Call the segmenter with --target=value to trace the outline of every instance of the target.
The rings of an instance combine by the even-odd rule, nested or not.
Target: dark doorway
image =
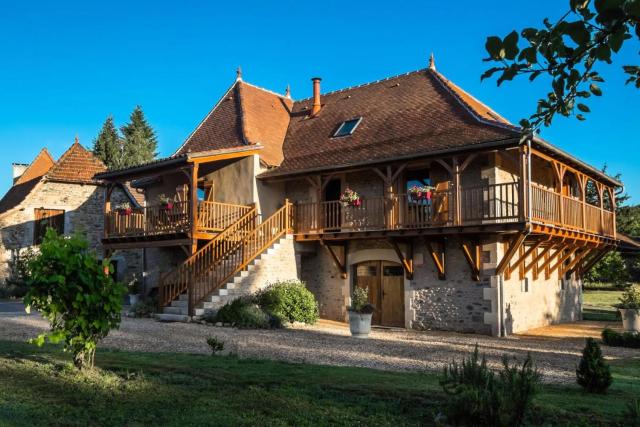
[[[339,200],[341,195],[341,183],[340,179],[332,179],[326,184],[324,191],[324,199],[321,210],[323,227],[326,231],[339,231],[342,224],[342,212]]]
[[[341,191],[341,179],[331,179],[327,184],[324,191],[324,201],[336,201],[340,199]]]

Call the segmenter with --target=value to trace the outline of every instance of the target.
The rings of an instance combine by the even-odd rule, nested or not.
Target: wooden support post
[[[346,279],[348,271],[347,270],[347,253],[348,249],[347,246],[347,242],[342,243],[342,261],[331,245],[327,244],[324,240],[320,240],[321,245],[326,248],[333,260],[336,266],[339,270],[342,279]]]
[[[407,163],[401,165],[394,171],[391,165],[388,165],[385,172],[381,171],[378,167],[372,167],[373,171],[382,179],[383,183],[384,198],[385,202],[384,207],[384,220],[385,228],[390,229],[394,228],[398,225],[399,219],[395,217],[395,215],[397,203],[394,203],[395,184],[399,176],[406,169]]]
[[[425,240],[425,245],[429,253],[429,254],[435,265],[438,273],[438,277],[441,281],[446,279],[445,266],[445,256],[446,244],[444,240],[440,240],[436,241],[436,245],[437,245],[435,250],[430,240]]]
[[[525,266],[524,274],[526,275],[530,269],[534,268],[534,280],[538,279],[537,278],[537,274],[545,267],[538,266],[538,262],[542,259],[546,259],[549,252],[551,250],[554,248],[554,245],[550,245],[545,248],[535,256],[529,264]]]
[[[526,213],[528,210],[526,203],[525,189],[527,184],[527,169],[526,160],[527,156],[526,151],[526,146],[522,145],[520,148],[520,152],[518,157],[519,175],[518,191],[519,221],[524,222],[526,218]]]
[[[406,257],[402,252],[399,245],[398,241],[394,239],[389,239],[389,242],[393,248],[397,255],[402,265],[405,272],[405,275],[408,280],[412,280],[414,271],[413,262],[413,242],[410,240],[406,242],[407,246],[407,252]]]
[[[495,272],[496,276],[504,273],[514,255],[518,252],[520,247],[524,241],[526,237],[524,233],[518,233],[509,241],[509,246],[502,259],[498,265]]]
[[[521,276],[526,274],[529,269],[522,265],[526,264],[526,259],[547,240],[541,239],[536,242],[525,251],[524,250],[524,244],[522,247],[520,255],[517,261],[511,267],[511,269],[514,269],[522,267],[520,270]],[[520,278],[523,279],[523,277]]]
[[[471,279],[475,281],[480,281],[481,261],[481,247],[479,243],[478,239],[474,239],[470,244],[461,240],[461,245],[464,256],[471,269]]]
[[[104,216],[104,222],[103,237],[106,238],[109,236],[109,227],[110,229],[109,215],[111,211],[111,197],[115,184],[110,182],[105,189],[104,210],[103,212]]]
[[[585,274],[611,250],[611,248],[605,248],[605,249],[595,255],[590,259],[585,261],[584,265],[582,265],[579,269],[579,276],[582,276],[581,277]]]
[[[560,268],[560,276],[563,277],[567,272],[571,273],[577,265],[589,255],[593,250],[593,249],[586,248],[579,252],[575,254],[574,259],[566,266]]]
[[[454,224],[459,225],[462,223],[461,214],[461,191],[460,187],[461,179],[461,174],[459,162],[457,156],[453,156],[453,174],[454,196]]]

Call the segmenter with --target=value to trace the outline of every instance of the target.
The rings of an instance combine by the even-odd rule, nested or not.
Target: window
[[[529,279],[530,278],[526,277],[522,280],[521,281],[521,292],[529,292]]]
[[[352,134],[360,123],[363,117],[359,117],[342,122],[336,131],[333,136],[338,137],[348,136]]]
[[[37,208],[34,211],[34,244],[40,244],[48,228],[52,228],[59,234],[64,234],[64,210]]]

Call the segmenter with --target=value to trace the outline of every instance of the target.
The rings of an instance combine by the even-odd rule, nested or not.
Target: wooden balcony
[[[134,209],[129,213],[110,211],[105,214],[105,239],[141,239],[164,238],[179,235],[185,235],[193,233],[202,237],[211,238],[250,211],[252,207],[248,206],[206,201],[199,201],[197,205],[197,213],[195,227],[191,215],[191,202],[175,202],[170,210],[164,206],[152,206]]]
[[[512,224],[523,224],[529,220],[526,207],[527,199],[531,198],[532,215],[531,222],[609,237],[614,237],[614,213],[604,209],[532,184],[530,197],[526,188],[521,193],[519,182],[461,187],[457,192],[452,186],[449,190],[434,192],[430,200],[417,200],[406,194],[383,197],[363,198],[359,206],[344,205],[338,201],[306,202],[297,203],[295,207],[295,230],[300,240],[315,239],[324,234],[335,234],[383,231],[403,231],[437,229],[452,227],[458,230],[462,227],[470,226],[486,228],[493,225],[495,229]]]

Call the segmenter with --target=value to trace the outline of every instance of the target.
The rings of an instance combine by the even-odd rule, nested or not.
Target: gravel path
[[[495,367],[500,366],[503,353],[522,360],[530,351],[546,382],[575,382],[575,368],[585,341],[577,338],[525,337],[496,338],[479,335],[444,332],[420,332],[400,330],[374,330],[368,340],[350,338],[348,328],[324,322],[312,327],[296,327],[279,330],[241,330],[197,324],[171,323],[161,323],[151,319],[123,318],[120,329],[110,333],[100,346],[131,351],[201,353],[208,354],[209,349],[205,341],[208,336],[215,336],[224,341],[227,349],[243,358],[259,358],[319,364],[366,367],[379,369],[407,371],[416,370],[441,370],[445,364],[471,351],[477,342],[481,353],[486,354],[488,365]],[[23,341],[46,329],[48,324],[37,315],[25,316],[0,316],[0,339]],[[603,352],[608,359],[640,357],[640,351],[636,350],[603,346]]]

